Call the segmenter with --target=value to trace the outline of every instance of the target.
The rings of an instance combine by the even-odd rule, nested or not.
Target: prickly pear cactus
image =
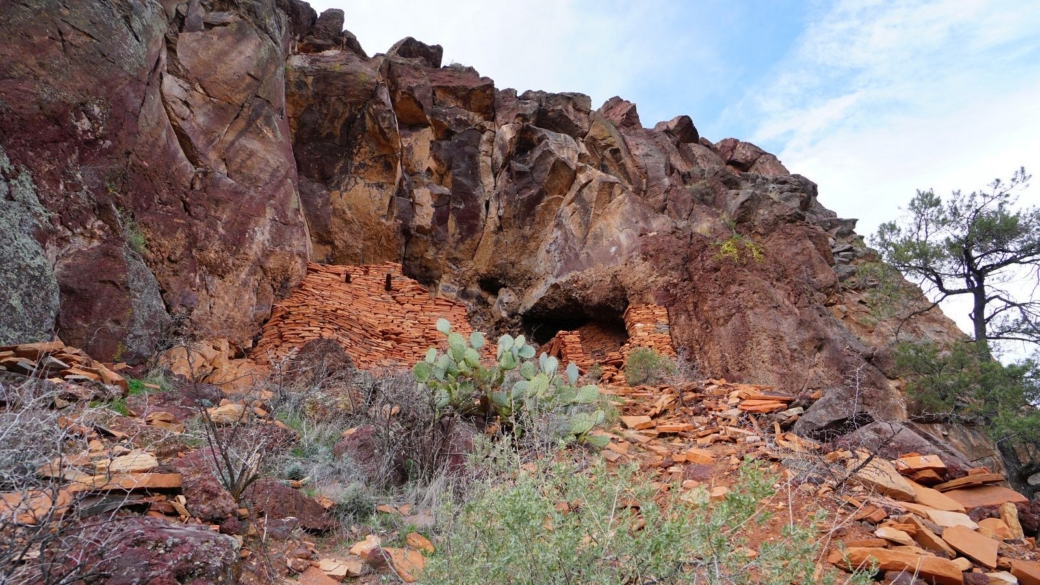
[[[495,364],[487,366],[481,362],[480,351],[486,343],[483,334],[475,332],[468,339],[452,330],[448,320],[439,319],[436,329],[447,337],[447,351],[430,348],[423,360],[415,364],[413,372],[421,390],[431,392],[436,406],[441,410],[451,409],[461,414],[496,414],[516,432],[523,432],[523,422],[543,413],[556,413],[561,421],[556,430],[559,437],[565,440],[604,446],[605,438],[588,434],[594,429],[604,424],[606,416],[603,410],[594,408],[601,398],[596,385],[576,386],[580,371],[572,362],[561,372],[558,360],[543,353],[535,360],[536,349],[527,343],[524,336],[503,335],[498,339]],[[507,373],[517,371],[516,380],[507,385]]]

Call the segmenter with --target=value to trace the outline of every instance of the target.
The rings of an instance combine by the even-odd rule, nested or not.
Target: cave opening
[[[551,343],[561,331],[576,332],[579,337],[584,357],[598,362],[606,359],[609,354],[619,352],[629,339],[627,328],[622,316],[624,311],[611,307],[581,307],[574,304],[548,311],[530,312],[523,315],[523,327],[525,332],[533,342],[542,346]]]

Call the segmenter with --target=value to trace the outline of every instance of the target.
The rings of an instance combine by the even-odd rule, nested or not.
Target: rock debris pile
[[[75,385],[97,383],[116,386],[125,392],[128,384],[123,377],[89,356],[82,350],[66,346],[60,339],[55,341],[3,346],[0,346],[0,369],[24,375],[42,377],[54,383],[66,382]]]
[[[891,461],[864,450],[839,450],[786,431],[802,414],[802,405],[766,414],[755,405],[768,399],[782,405],[807,403],[820,397],[787,397],[769,387],[710,380],[679,386],[614,387],[609,390],[623,402],[619,428],[603,433],[611,439],[602,455],[613,464],[636,464],[662,489],[683,489],[683,498],[697,503],[723,500],[735,480],[734,473],[742,460],[749,458],[771,463],[773,470],[784,473],[796,492],[818,506],[837,509],[834,521],[817,526],[823,532],[833,531],[834,541],[825,561],[842,569],[878,567],[886,583],[933,583],[962,585],[966,583],[1040,583],[1040,565],[1035,536],[1026,537],[1036,525],[1037,515],[1027,498],[1006,486],[1006,478],[985,468],[958,470],[948,468],[940,456],[906,453]],[[778,509],[793,505],[784,501],[776,505]],[[919,581],[907,579],[916,574]]]

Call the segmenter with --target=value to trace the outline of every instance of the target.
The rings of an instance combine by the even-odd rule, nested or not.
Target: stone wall
[[[409,368],[424,357],[429,348],[445,346],[444,337],[434,328],[438,319],[445,318],[452,324],[453,330],[467,337],[473,332],[467,321],[465,305],[448,299],[433,297],[425,287],[402,274],[400,265],[395,263],[358,266],[308,265],[308,274],[288,298],[276,304],[271,319],[265,324],[261,338],[251,356],[262,363],[270,363],[301,347],[310,340],[328,338],[339,342],[359,368],[370,369],[397,367]]]

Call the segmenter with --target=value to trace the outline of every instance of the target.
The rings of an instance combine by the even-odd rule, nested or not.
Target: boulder
[[[291,30],[301,39],[297,46],[297,50],[302,53],[318,53],[326,51],[345,49],[362,58],[368,58],[353,34],[348,31],[343,30],[344,18],[344,12],[340,9],[327,9],[319,16],[305,3],[306,10],[300,9],[293,6],[286,10],[289,17]],[[294,4],[299,4],[298,0],[287,0]]]
[[[945,511],[938,510],[927,508],[926,511],[929,520],[941,527],[947,528],[957,526],[963,527],[973,531],[978,528],[978,524],[972,520],[968,515],[962,513]]]
[[[237,514],[238,505],[213,473],[213,462],[208,449],[199,449],[185,454],[185,456],[171,459],[168,464],[182,474],[182,490],[187,500],[186,506],[190,514],[205,521],[218,524]]]
[[[919,545],[925,549],[946,557],[951,558],[956,557],[956,552],[939,536],[923,522],[913,515],[909,515],[904,519],[915,527],[915,532],[912,538]]]
[[[888,526],[882,526],[875,530],[875,536],[900,545],[909,546],[914,546],[915,542],[908,533]]]
[[[343,29],[345,20],[345,12],[341,9],[331,8],[325,10],[317,17],[316,21],[309,31],[309,35],[319,39],[333,42],[337,42]]]
[[[996,568],[999,545],[998,541],[982,535],[977,532],[962,525],[954,525],[943,530],[942,537],[951,547],[980,564],[992,570]]]
[[[1012,503],[1006,502],[1001,504],[999,510],[1001,520],[1008,526],[1011,539],[1020,539],[1024,538],[1024,533],[1023,528],[1019,520],[1017,507]]]
[[[767,177],[777,177],[791,175],[787,168],[772,154],[766,153],[758,157],[754,163],[749,169],[749,172],[755,173]]]
[[[714,145],[719,155],[725,163],[741,171],[750,171],[755,164],[762,156],[767,154],[760,148],[753,144],[733,138],[727,138]],[[787,174],[786,171],[781,174]]]
[[[1023,561],[1014,559],[1011,563],[1011,574],[1016,577],[1021,585],[1040,585],[1040,563],[1036,562]]]
[[[666,133],[679,143],[686,144],[695,144],[699,143],[700,136],[691,118],[686,115],[680,115],[666,122],[660,122],[654,126],[654,131]]]
[[[859,458],[854,458],[847,463],[850,470],[854,470],[850,479],[866,488],[875,490],[879,493],[900,501],[914,501],[916,497],[914,489],[910,483],[900,475],[888,461],[876,457],[867,461],[868,455],[860,453]]]
[[[231,403],[221,406],[207,409],[207,413],[211,421],[218,426],[232,426],[247,422],[252,418],[253,414],[246,409],[244,405],[237,403]]]
[[[999,540],[1005,540],[1013,538],[1011,529],[1004,521],[999,518],[985,518],[978,521],[980,534],[988,530],[990,537]]]
[[[443,54],[443,48],[439,45],[428,45],[417,40],[411,37],[406,37],[393,45],[387,52],[387,56],[394,57],[399,57],[407,59],[417,59],[423,63],[426,67],[435,68],[440,68]]]
[[[337,458],[348,457],[364,475],[369,483],[379,484],[384,481],[389,466],[384,462],[375,427],[370,425],[365,425],[343,436],[333,447],[333,456]]]
[[[606,101],[596,112],[620,128],[635,129],[641,129],[642,127],[635,104],[616,96],[614,96]]]
[[[894,463],[899,471],[905,475],[912,475],[924,471],[934,471],[941,475],[945,473],[947,469],[941,458],[936,455],[917,455],[905,455],[898,458]]]
[[[234,566],[238,558],[239,543],[232,537],[217,533],[204,526],[175,524],[163,519],[148,517],[128,517],[101,524],[97,529],[100,533],[91,538],[78,541],[77,550],[67,551],[67,559],[82,558],[82,562],[90,565],[106,576],[106,583],[112,584],[151,583],[159,585],[174,585],[180,583],[205,583],[217,585],[231,584],[235,582]]]
[[[528,118],[523,120],[541,128],[568,135],[576,139],[582,139],[590,128],[591,99],[586,95],[578,93],[552,93],[537,91],[527,91],[519,96],[519,100],[530,101],[534,107],[534,113]]]
[[[301,585],[336,585],[342,581],[333,578],[320,567],[316,566],[310,566],[300,574],[298,581]],[[343,577],[347,576],[344,570]]]
[[[938,491],[918,484],[912,481],[908,481],[912,488],[915,494],[915,501],[919,504],[940,510],[966,513],[965,507],[955,500]]]
[[[949,472],[960,473],[971,467],[965,456],[950,445],[939,442],[930,435],[915,431],[910,425],[898,422],[887,422],[876,421],[853,430],[834,443],[836,447],[849,449],[860,448],[872,452],[877,451],[881,457],[892,460],[896,459],[902,454],[912,452],[939,457]]]
[[[37,188],[28,169],[13,166],[0,143],[0,250],[4,250],[0,257],[0,345],[40,341],[46,340],[53,329],[59,308],[59,293],[57,280],[43,248],[33,234],[43,227],[47,214],[36,195]]]
[[[293,38],[300,39],[311,30],[317,20],[317,12],[307,3],[302,0],[276,0],[276,4],[280,10],[286,13],[289,21],[289,32]]]
[[[327,385],[342,384],[348,382],[355,373],[353,361],[340,344],[331,339],[317,339],[305,343],[293,359],[286,374],[295,382],[314,388],[319,388]]]
[[[125,242],[109,241],[94,247],[83,248],[62,259],[56,268],[61,300],[58,322],[58,332],[62,339],[74,346],[83,348],[88,354],[102,360],[117,362],[140,363],[154,354],[170,323],[155,277],[145,265],[140,255]],[[83,266],[90,266],[92,270],[83,270]]]
[[[956,489],[946,491],[944,495],[969,510],[980,507],[998,506],[1007,503],[1017,504],[1028,503],[1027,499],[1016,491],[997,485],[987,485],[968,488]]]
[[[327,516],[323,507],[314,499],[306,496],[298,491],[274,480],[265,478],[257,481],[247,489],[245,495],[253,505],[256,515],[265,517],[267,520],[294,517],[299,521],[299,527],[312,532],[325,532],[335,527],[335,521]]]
[[[412,583],[416,582],[424,567],[425,559],[421,552],[409,549],[393,548],[384,548],[383,550],[389,557],[390,564],[397,576],[406,583]]]

